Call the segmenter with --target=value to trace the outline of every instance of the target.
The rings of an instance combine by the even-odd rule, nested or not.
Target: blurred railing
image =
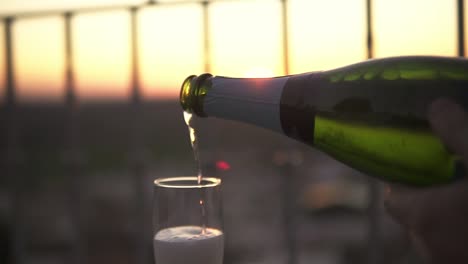
[[[4,44],[5,50],[5,80],[6,92],[4,105],[6,116],[4,123],[6,140],[5,176],[7,180],[10,200],[10,219],[12,250],[12,263],[24,264],[25,241],[23,223],[20,212],[24,203],[22,199],[21,190],[24,179],[18,171],[22,164],[23,155],[18,136],[16,85],[13,54],[15,46],[12,26],[16,21],[49,16],[62,15],[64,24],[65,62],[65,96],[64,100],[67,113],[67,123],[65,133],[67,142],[63,154],[63,163],[68,169],[67,178],[69,189],[69,209],[74,228],[73,249],[72,259],[68,263],[86,263],[85,256],[86,245],[82,236],[80,222],[83,210],[80,198],[80,176],[83,159],[80,149],[80,139],[76,120],[78,104],[75,86],[74,50],[72,37],[73,29],[71,21],[76,14],[104,12],[119,10],[128,10],[130,15],[131,45],[131,92],[129,100],[133,110],[133,127],[131,135],[132,148],[129,157],[133,173],[136,199],[134,218],[135,226],[141,227],[136,231],[134,243],[136,255],[135,263],[145,263],[150,253],[142,239],[147,231],[143,212],[148,208],[144,196],[143,176],[145,169],[144,147],[140,139],[141,126],[140,115],[141,104],[143,100],[139,76],[138,45],[137,41],[139,37],[137,18],[140,10],[149,6],[170,5],[181,5],[198,3],[202,6],[203,14],[204,71],[210,72],[211,57],[209,8],[211,3],[224,0],[210,1],[195,1],[159,2],[151,0],[138,5],[93,7],[8,14],[0,16],[5,28]],[[381,185],[375,180],[369,178],[368,185],[369,202],[368,209],[368,251],[367,263],[379,263],[381,258],[380,249],[380,222],[378,210],[381,203]],[[280,0],[282,11],[281,25],[283,64],[284,74],[289,74],[289,69],[288,0]],[[464,16],[464,0],[456,0],[457,12],[457,37],[458,55],[465,57]],[[372,0],[366,0],[366,21],[367,31],[366,38],[368,59],[373,57]],[[289,264],[296,264],[295,249],[295,242],[292,236],[294,228],[290,219],[285,219],[285,231],[289,249]],[[291,201],[289,186],[285,186],[284,201]],[[291,170],[285,170],[281,173],[291,173]],[[229,0],[240,2],[242,0]],[[290,209],[286,208],[285,213]]]

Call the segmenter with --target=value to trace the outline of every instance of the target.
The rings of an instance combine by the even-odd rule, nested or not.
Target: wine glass
[[[224,247],[224,237],[222,229],[222,217],[221,182],[220,178],[210,178],[204,177],[200,180],[195,176],[161,178],[154,180],[153,211],[154,257],[157,264],[222,264]]]

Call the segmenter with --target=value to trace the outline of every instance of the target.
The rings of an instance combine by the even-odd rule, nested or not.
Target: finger
[[[429,230],[442,223],[446,222],[448,217],[449,222],[456,218],[468,219],[468,212],[466,208],[468,208],[468,178],[453,184],[432,187],[418,188],[394,184],[388,185],[384,195],[384,204],[389,214],[400,224],[406,228],[418,233],[425,232],[424,230]]]
[[[452,195],[448,186],[441,186],[421,188],[406,186],[407,185],[391,184],[386,191],[384,197],[384,204],[387,210],[392,217],[403,226],[409,229],[420,230],[426,223],[429,218],[437,218],[441,211],[435,209],[439,208],[441,203],[446,203],[446,206],[451,207],[453,202],[450,199]]]
[[[468,116],[461,106],[447,99],[438,99],[432,103],[429,110],[429,120],[433,130],[441,139],[444,144],[446,144],[449,149],[462,157],[466,166],[468,163]]]

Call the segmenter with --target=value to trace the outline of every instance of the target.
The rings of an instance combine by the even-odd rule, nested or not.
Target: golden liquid
[[[194,158],[197,165],[197,169],[198,173],[197,178],[198,184],[201,185],[203,177],[201,167],[201,162],[199,152],[197,136],[196,132],[192,113],[189,113],[185,111],[183,113],[185,122],[188,128],[190,139],[192,149],[194,154]],[[201,231],[204,235],[206,231],[206,213],[204,199],[203,200],[204,194],[204,188],[200,188],[200,199],[199,201],[201,213],[201,224],[202,228]]]
[[[198,184],[201,184],[202,178],[201,164],[198,147],[198,143],[196,131],[194,127],[193,115],[192,114],[185,111],[183,113],[185,122],[188,128],[189,132],[190,140],[192,148],[194,155],[195,161],[197,164],[198,173],[197,177],[198,181]]]

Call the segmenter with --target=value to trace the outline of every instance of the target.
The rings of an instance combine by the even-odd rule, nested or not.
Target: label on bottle
[[[283,132],[280,119],[280,102],[283,89],[285,84],[289,77],[266,78],[237,78],[215,77],[212,80],[212,87],[208,92],[204,99],[204,110],[207,115],[216,117],[249,123],[279,132]]]

